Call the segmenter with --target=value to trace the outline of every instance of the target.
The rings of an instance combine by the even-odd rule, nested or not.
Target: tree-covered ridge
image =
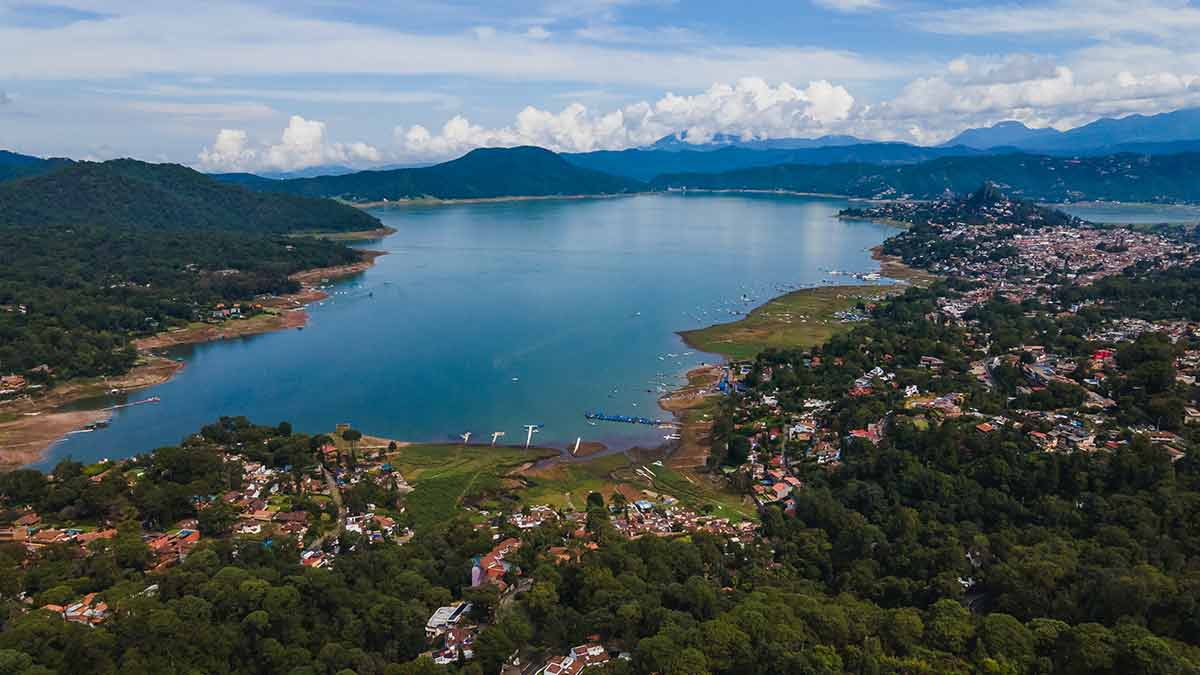
[[[0,182],[25,177],[47,174],[66,166],[73,164],[72,160],[61,158],[55,158],[45,159],[4,150],[0,150]]]
[[[342,244],[290,236],[286,233],[320,229],[357,230],[375,228],[379,221],[351,207],[324,200],[258,194],[218,182],[184,167],[121,160],[102,164],[80,163],[47,175],[0,184],[0,375],[25,373],[42,382],[47,379],[46,365],[56,379],[124,373],[137,358],[129,340],[203,317],[216,304],[251,300],[255,295],[294,292],[300,287],[287,276],[305,269],[357,262],[357,254]]]
[[[716,174],[670,174],[660,176],[650,183],[653,188],[784,190],[847,195],[857,197],[935,199],[949,194],[965,195],[984,182],[996,183],[1012,196],[1041,201],[1060,202],[1087,200],[1108,200],[1150,202],[1200,202],[1200,157],[1195,152],[1169,155],[1120,154],[1097,157],[1066,158],[1023,154],[945,157],[915,164],[888,167],[862,163],[850,163],[825,166],[790,164],[745,169]]]
[[[102,163],[80,162],[45,175],[0,183],[0,224],[24,227],[74,225],[131,227],[142,229],[219,229],[276,233],[322,231],[367,231],[380,226],[376,219],[358,210],[326,200],[257,193],[218,181],[181,165],[150,164],[133,160],[115,160]]]
[[[249,300],[262,293],[279,294],[300,290],[288,274],[310,268],[348,264],[358,260],[358,254],[343,245],[313,239],[222,230],[145,229],[129,226],[29,226],[0,225],[0,374],[23,373],[44,365],[51,367],[56,379],[124,373],[136,359],[130,340],[203,317],[206,310],[218,304]]]
[[[217,175],[218,179],[241,184],[254,190],[320,197],[335,197],[352,201],[372,201],[427,198],[442,199],[472,199],[535,196],[603,195],[635,192],[645,188],[641,182],[575,166],[551,151],[534,147],[476,149],[457,159],[428,167],[375,171],[362,171],[346,175],[282,180],[270,180],[247,174]]]

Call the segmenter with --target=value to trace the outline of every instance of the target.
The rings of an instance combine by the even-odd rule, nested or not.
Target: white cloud
[[[909,136],[918,141],[931,142],[943,140],[963,128],[1014,119],[1036,126],[1067,128],[1092,121],[1101,116],[1141,112],[1154,113],[1200,104],[1200,76],[1166,71],[1135,73],[1125,70],[1092,73],[1083,77],[1071,67],[1040,58],[1013,55],[997,60],[964,58],[951,61],[945,73],[918,79],[908,84],[896,97],[872,108],[858,123],[860,129],[907,128]]]
[[[283,132],[279,143],[255,147],[251,145],[245,130],[223,129],[219,131],[213,144],[203,149],[198,156],[200,168],[210,171],[292,170],[332,163],[369,163],[382,161],[382,153],[374,147],[361,142],[350,143],[330,142],[325,139],[325,123],[293,115],[288,126]]]
[[[552,34],[542,26],[538,25],[529,28],[525,33],[527,37],[540,40],[547,38]]]
[[[1185,0],[1058,0],[1044,5],[1018,4],[968,7],[927,12],[917,15],[916,22],[919,28],[931,33],[965,35],[1039,34],[1058,33],[1106,38],[1126,34],[1136,34],[1162,37],[1182,35],[1200,29],[1200,10]]]
[[[197,119],[222,120],[232,121],[270,118],[278,113],[270,107],[260,103],[210,103],[147,101],[136,101],[126,104],[127,108],[134,111]]]
[[[594,112],[577,102],[556,113],[529,106],[520,112],[511,126],[485,129],[460,115],[450,119],[436,135],[421,125],[396,129],[395,135],[404,153],[417,156],[444,157],[482,146],[537,145],[559,151],[586,151],[629,147],[649,143],[669,134],[686,131],[689,142],[703,143],[718,133],[733,134],[746,138],[788,137],[824,133],[849,117],[855,100],[845,88],[820,79],[801,90],[785,82],[773,87],[761,78],[745,78],[732,85],[718,84],[695,96],[681,96],[669,93],[654,103],[640,102],[606,113]]]
[[[214,0],[202,3],[123,3],[103,17],[46,30],[0,22],[0,80],[34,80],[123,78],[141,75],[238,76],[334,75],[439,76],[452,75],[520,81],[600,83],[701,88],[715,81],[732,81],[750,72],[774,80],[793,79],[878,80],[916,72],[907,60],[866,58],[849,50],[787,45],[772,46],[710,40],[681,44],[679,49],[661,50],[663,36],[675,31],[651,31],[652,43],[545,40],[523,26],[517,31],[489,25],[447,34],[408,32],[386,25],[372,25],[293,16],[258,6]]]
[[[832,10],[842,12],[853,12],[883,8],[883,3],[879,0],[813,0],[814,4]]]

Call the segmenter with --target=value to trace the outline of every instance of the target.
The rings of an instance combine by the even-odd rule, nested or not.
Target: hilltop
[[[217,180],[239,184],[256,191],[320,197],[335,197],[354,202],[413,199],[485,199],[494,198],[617,194],[634,192],[644,189],[644,185],[636,181],[576,166],[555,153],[541,148],[526,146],[511,148],[485,148],[474,150],[460,158],[434,166],[377,171],[362,171],[345,175],[281,180],[272,180],[248,174],[223,174],[214,176]]]
[[[280,195],[265,195],[219,181],[188,168],[172,164],[152,164],[126,159],[101,163],[77,162],[49,174],[0,183],[0,224],[25,226],[52,225],[126,226],[141,229],[220,229],[267,232],[348,231],[370,230],[379,226],[378,220],[355,209],[331,201]]]
[[[73,164],[73,160],[62,158],[45,159],[4,150],[0,150],[0,182],[23,177],[42,175]]]

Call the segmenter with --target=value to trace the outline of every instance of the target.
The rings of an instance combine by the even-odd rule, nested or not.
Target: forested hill
[[[916,164],[892,167],[855,163],[820,166],[791,164],[745,169],[716,174],[691,173],[663,175],[652,181],[652,188],[788,190],[884,198],[890,197],[935,198],[947,193],[966,194],[985,182],[994,182],[1012,196],[1041,201],[1063,202],[1094,199],[1148,202],[1200,202],[1200,153],[1151,156],[1128,154],[1081,158],[1065,158],[1019,154],[967,157],[946,157]]]
[[[352,231],[374,229],[379,221],[355,208],[327,200],[260,194],[222,183],[184,167],[123,160],[99,164],[81,162],[47,175],[0,183],[0,375],[25,374],[45,380],[46,365],[55,379],[123,373],[135,363],[132,338],[208,317],[213,306],[299,289],[289,274],[302,270],[356,262],[359,254],[341,244],[290,234],[315,230]]]
[[[42,175],[73,164],[73,160],[61,158],[52,158],[48,159],[16,153],[10,151],[0,150],[0,181],[4,181],[24,177]]]
[[[474,150],[460,158],[434,166],[380,171],[363,171],[346,175],[284,180],[271,180],[248,174],[226,174],[213,176],[219,180],[243,185],[253,190],[319,197],[335,197],[358,202],[422,198],[445,199],[474,199],[503,197],[616,194],[644,190],[644,183],[575,166],[549,150],[529,146],[512,148],[487,148]]]
[[[231,229],[260,232],[356,231],[377,228],[379,221],[359,210],[331,201],[283,195],[265,195],[221,182],[186,167],[170,164],[151,164],[133,160],[116,160],[102,163],[79,162],[49,174],[0,183],[0,224],[21,226],[54,225],[113,226],[164,229]]]

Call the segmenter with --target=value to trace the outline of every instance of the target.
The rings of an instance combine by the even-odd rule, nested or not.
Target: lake
[[[675,332],[735,319],[762,302],[794,288],[847,279],[828,275],[828,271],[869,272],[879,268],[868,251],[895,231],[884,225],[835,218],[845,201],[787,196],[663,194],[606,199],[526,201],[389,208],[372,212],[397,233],[365,247],[387,251],[367,273],[332,285],[328,301],[311,306],[308,328],[182,348],[169,353],[186,361],[186,367],[170,382],[132,394],[134,400],[159,395],[161,403],[117,410],[109,428],[70,436],[57,444],[38,466],[46,468],[67,455],[82,461],[126,456],[173,444],[222,415],[243,415],[262,425],[288,420],[301,432],[325,432],[344,421],[370,434],[412,441],[444,441],[468,430],[485,442],[493,431],[505,431],[504,443],[524,443],[523,424],[544,424],[534,442],[563,448],[580,437],[616,448],[662,444],[662,429],[617,423],[588,424],[585,410],[666,418],[655,404],[660,392],[681,382],[685,371],[715,357],[689,351]]]

